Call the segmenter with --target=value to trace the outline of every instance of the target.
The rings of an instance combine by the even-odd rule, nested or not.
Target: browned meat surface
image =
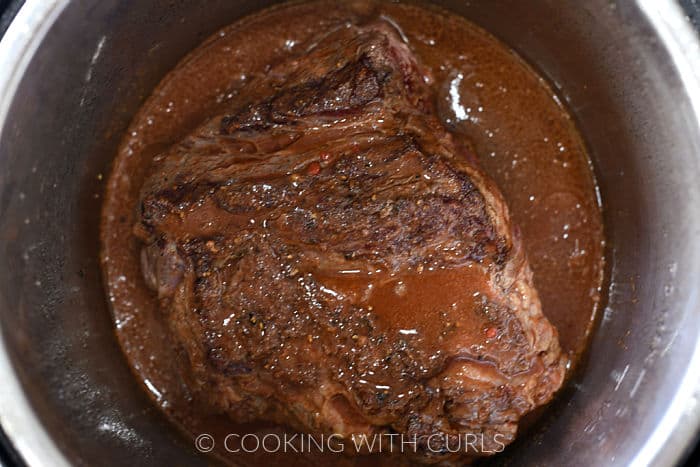
[[[458,146],[436,117],[430,79],[396,31],[387,22],[346,26],[307,46],[294,59],[271,67],[266,75],[252,79],[222,114],[210,119],[181,142],[154,159],[153,171],[142,189],[139,220],[134,232],[143,242],[142,265],[147,284],[158,292],[162,313],[183,356],[183,366],[192,395],[214,411],[228,414],[237,421],[261,419],[286,424],[309,433],[339,433],[344,436],[400,433],[418,439],[416,459],[428,462],[453,459],[461,455],[447,452],[445,441],[467,432],[481,440],[470,447],[467,456],[487,455],[513,440],[520,417],[549,400],[562,383],[565,363],[554,328],[543,315],[525,255],[501,194],[476,165],[467,148]]]

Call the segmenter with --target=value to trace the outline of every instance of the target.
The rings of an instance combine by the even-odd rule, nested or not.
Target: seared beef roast
[[[543,315],[526,258],[502,196],[476,165],[469,148],[457,143],[437,118],[429,73],[421,67],[400,35],[388,22],[341,26],[247,84],[225,110],[154,160],[153,171],[142,189],[136,235],[143,241],[142,266],[146,283],[158,293],[163,315],[181,352],[190,390],[201,403],[238,421],[264,419],[311,433],[338,433],[345,437],[397,433],[416,441],[416,459],[434,461],[489,454],[513,440],[520,417],[550,400],[562,383],[565,365],[555,330]],[[462,434],[461,453],[452,452]]]

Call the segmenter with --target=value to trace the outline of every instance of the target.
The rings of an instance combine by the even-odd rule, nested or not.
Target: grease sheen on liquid
[[[274,8],[242,20],[218,32],[191,53],[165,77],[136,116],[122,142],[109,179],[102,220],[102,262],[119,340],[134,372],[159,406],[188,433],[214,432],[220,441],[228,432],[283,432],[283,427],[237,426],[229,420],[206,416],[185,395],[172,362],[173,349],[168,346],[166,327],[159,321],[157,302],[145,285],[140,270],[138,241],[131,235],[139,191],[153,156],[182,138],[208,115],[225,106],[228,94],[242,88],[252,74],[263,72],[268,64],[282,60],[284,56],[332,25],[357,13],[371,12],[391,18],[402,30],[419,59],[432,71],[438,91],[440,112],[448,128],[474,146],[482,167],[496,182],[507,201],[514,224],[520,228],[545,315],[557,327],[563,350],[569,353],[573,367],[589,341],[599,308],[604,271],[604,239],[599,199],[589,158],[573,121],[548,83],[504,44],[466,20],[434,9],[405,4],[346,4],[314,2]],[[263,463],[274,462],[274,456],[236,455],[236,462]],[[278,454],[285,462],[306,465],[312,461],[307,457]],[[349,464],[370,459],[351,459],[331,455],[324,460]],[[440,296],[440,291],[421,292],[416,300]],[[404,294],[410,301],[411,289]]]

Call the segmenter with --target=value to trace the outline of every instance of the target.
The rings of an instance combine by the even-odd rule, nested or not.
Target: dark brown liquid
[[[440,106],[448,127],[474,145],[483,168],[496,181],[508,203],[514,223],[521,231],[545,314],[558,329],[561,345],[575,363],[587,344],[599,304],[603,274],[603,229],[597,192],[588,157],[573,122],[550,87],[510,49],[464,19],[415,6],[386,3],[379,6],[366,5],[356,8],[388,17],[400,26],[419,59],[431,69],[441,97]],[[134,371],[159,405],[190,434],[212,433],[221,445],[226,433],[266,432],[280,428],[236,426],[232,421],[204,417],[187,397],[175,370],[166,327],[159,318],[156,300],[142,278],[139,260],[140,243],[131,235],[139,191],[154,155],[180,139],[225,102],[231,91],[244,85],[247,75],[263,71],[268,64],[282,60],[293,48],[310,40],[329,26],[357,14],[357,9],[343,4],[315,2],[280,7],[240,21],[218,33],[186,57],[160,84],[135,118],[115,160],[109,181],[102,219],[103,264],[109,296],[121,345]],[[274,462],[280,459],[300,465],[356,461],[331,454],[319,458],[279,453],[275,455],[227,455],[238,463]],[[459,295],[459,290],[413,293],[418,308],[433,300],[447,300]],[[396,326],[411,327],[411,323],[396,322]],[[446,284],[445,278],[437,278],[435,284]]]

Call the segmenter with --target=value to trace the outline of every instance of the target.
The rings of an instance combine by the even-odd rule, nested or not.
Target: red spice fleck
[[[320,155],[320,157],[321,161],[325,162],[331,159],[331,154],[326,152],[325,152]]]
[[[320,172],[321,168],[320,164],[317,162],[312,162],[308,165],[307,170],[307,174],[312,176],[316,175]]]
[[[498,332],[496,328],[495,327],[491,327],[486,330],[486,337],[490,339],[494,338],[496,337]]]

